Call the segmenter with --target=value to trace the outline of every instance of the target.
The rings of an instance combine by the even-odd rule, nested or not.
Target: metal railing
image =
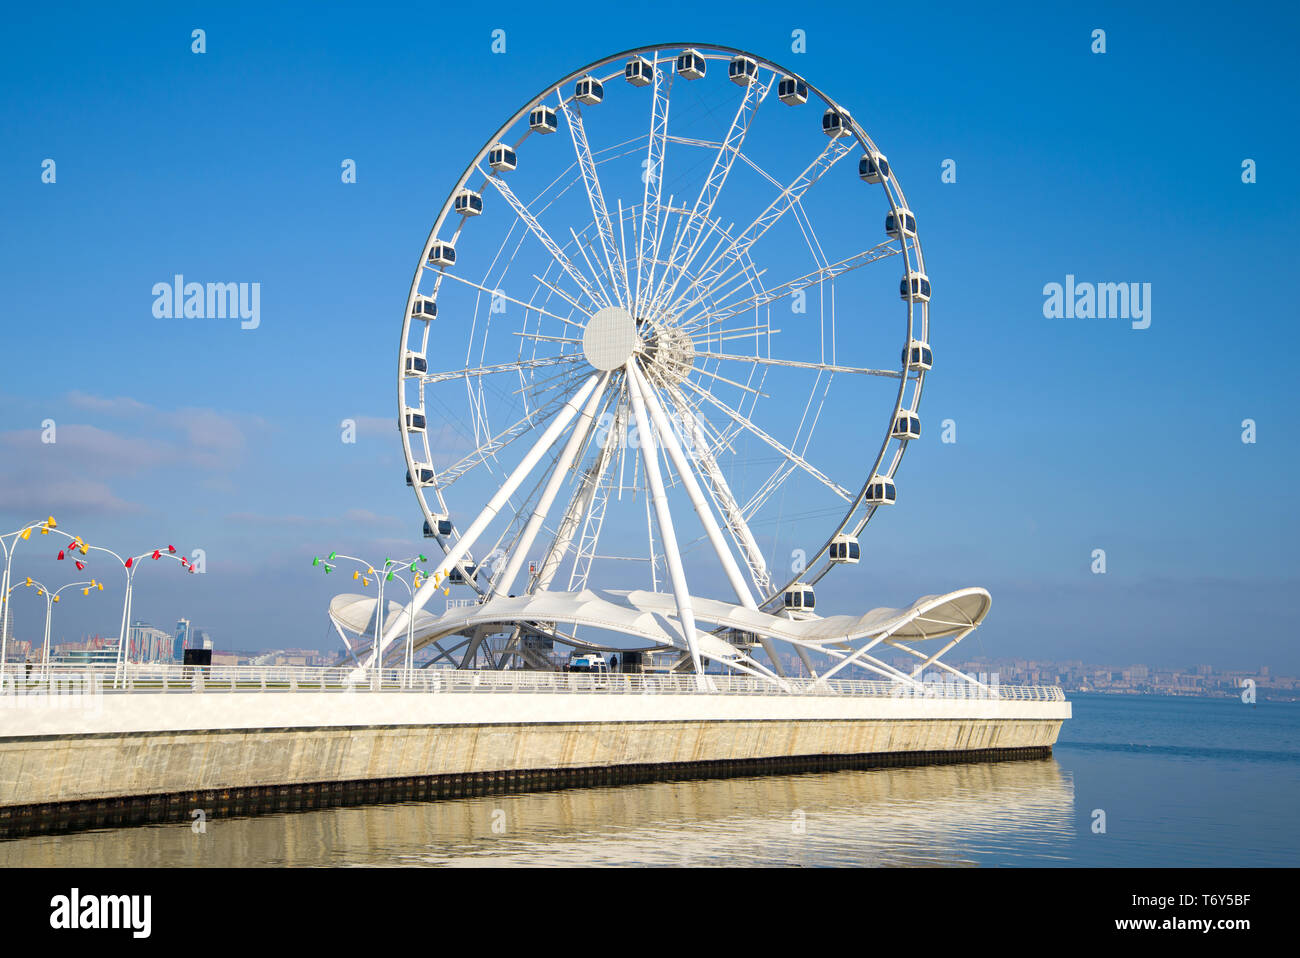
[[[95,666],[54,665],[25,672],[13,668],[0,676],[0,695],[31,694],[69,688],[81,681],[106,694],[226,692],[315,692],[360,693],[372,691],[447,694],[529,693],[783,695],[844,695],[889,698],[917,698],[1065,702],[1064,693],[1060,687],[983,685],[960,681],[925,681],[920,688],[897,682],[868,680],[787,678],[783,688],[772,682],[747,676],[706,674],[700,684],[694,674],[574,673],[518,670],[386,669],[380,670],[271,666],[199,666],[161,665]]]

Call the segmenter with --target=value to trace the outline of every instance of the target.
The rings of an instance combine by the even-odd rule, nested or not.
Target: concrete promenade
[[[267,787],[637,766],[750,763],[815,756],[895,755],[1048,753],[1071,709],[1057,690],[998,690],[1004,697],[970,698],[965,690],[941,687],[932,695],[900,695],[884,683],[834,683],[817,690],[808,680],[795,692],[775,692],[756,683],[713,677],[716,690],[696,691],[689,677],[610,676],[610,680],[542,673],[522,681],[500,672],[378,676],[372,686],[349,687],[321,670],[227,674],[209,669],[206,681],[176,670],[157,682],[157,672],[135,674],[114,691],[111,674],[97,676],[88,695],[39,695],[39,688],[6,689],[0,707],[0,808]]]

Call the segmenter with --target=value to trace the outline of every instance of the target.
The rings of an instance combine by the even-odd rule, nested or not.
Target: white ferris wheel
[[[870,653],[883,641],[930,662],[909,640],[965,636],[987,612],[988,596],[981,588],[920,600],[908,609],[822,617],[815,611],[818,582],[860,563],[864,530],[878,509],[895,504],[897,470],[910,441],[920,436],[919,402],[932,355],[929,343],[929,285],[915,219],[886,158],[847,109],[794,72],[741,50],[703,44],[646,46],[603,58],[549,85],[506,120],[473,156],[436,217],[409,291],[397,380],[407,477],[424,515],[424,535],[443,551],[404,614],[392,617],[369,661],[377,665],[431,642],[442,665],[553,668],[555,647],[661,657],[673,670],[700,673],[712,666],[781,683],[781,652],[794,651],[814,676],[856,666],[894,682],[911,678]]]

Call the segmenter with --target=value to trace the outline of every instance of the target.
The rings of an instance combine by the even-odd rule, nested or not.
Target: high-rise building
[[[177,621],[176,627],[173,656],[172,661],[180,661],[183,657],[182,653],[190,636],[191,626],[190,620],[182,618]]]
[[[130,661],[151,663],[170,662],[174,651],[174,638],[163,630],[158,629],[147,623],[137,621],[131,625],[128,631],[128,652]]]

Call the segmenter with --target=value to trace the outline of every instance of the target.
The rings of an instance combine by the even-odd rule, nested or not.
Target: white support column
[[[438,588],[448,572],[462,560],[479,536],[522,483],[545,453],[553,446],[559,435],[569,424],[595,388],[601,377],[599,373],[593,372],[576,394],[568,400],[551,422],[545,431],[463,535],[459,538],[415,595],[405,611],[405,615],[415,615]],[[400,614],[391,621],[381,643],[377,642],[366,665],[370,664],[396,636],[401,634],[405,624]]]
[[[663,445],[673,462],[696,513],[704,527],[711,544],[741,605],[752,610],[757,610],[757,605],[730,550],[725,541],[717,522],[695,475],[693,466],[684,453],[668,419],[650,386],[635,367],[635,363],[628,363],[628,374],[651,417]]]
[[[504,571],[498,579],[493,595],[508,594],[510,588],[518,574],[579,450],[588,434],[597,408],[604,394],[610,374],[605,372],[598,387],[593,391],[556,464],[545,488],[516,545]]]
[[[801,645],[794,645],[795,650],[808,672],[810,677],[815,679],[818,678],[818,673],[811,660],[806,649]]]
[[[645,406],[635,374],[635,357],[627,362],[629,392],[638,428],[639,443],[647,479],[654,499],[662,543],[674,592],[683,634],[686,640],[696,672],[697,688],[705,688],[701,661],[697,645],[695,623],[689,591],[681,561],[674,529],[659,468],[657,447],[647,417]]]

